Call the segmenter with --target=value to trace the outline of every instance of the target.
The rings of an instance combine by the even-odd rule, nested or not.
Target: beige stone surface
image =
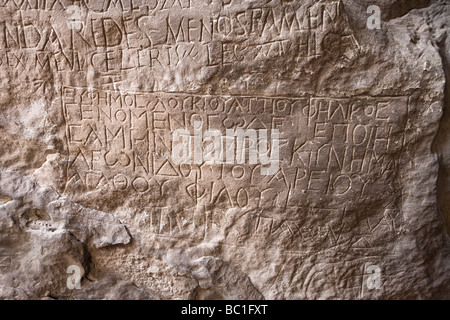
[[[172,0],[1,1],[0,5],[0,299],[443,299],[450,299],[450,182],[449,96],[450,2],[442,1],[208,0]],[[377,13],[367,8],[374,5],[380,9],[380,28],[369,27]]]

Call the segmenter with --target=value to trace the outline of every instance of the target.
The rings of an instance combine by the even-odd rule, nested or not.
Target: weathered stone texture
[[[0,4],[0,295],[4,299],[407,299],[450,298],[450,149],[449,128],[450,5],[449,1],[201,0],[43,1],[26,0],[22,2],[4,1]],[[373,4],[380,9],[380,28],[369,28],[367,20],[376,18],[376,13],[366,9]],[[81,272],[80,288],[72,288],[69,282],[77,277],[67,268],[76,266]]]

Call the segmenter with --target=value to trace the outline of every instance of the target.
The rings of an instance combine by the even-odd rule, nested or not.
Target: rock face
[[[450,77],[450,3],[446,1],[204,0],[32,1],[6,1],[0,4],[0,297],[4,299],[410,299],[450,298],[450,177],[450,92],[446,78]]]

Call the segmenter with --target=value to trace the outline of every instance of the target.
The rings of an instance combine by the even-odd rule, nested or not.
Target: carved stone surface
[[[0,2],[0,299],[399,299],[450,298],[450,218],[450,126],[449,118],[450,12],[449,1],[201,0],[29,0],[19,1],[5,0]]]

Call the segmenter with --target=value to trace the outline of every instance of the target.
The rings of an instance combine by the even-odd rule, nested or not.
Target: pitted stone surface
[[[9,299],[405,299],[449,298],[450,276],[448,173],[450,166],[448,129],[449,29],[450,4],[446,1],[188,0],[3,1],[0,5],[0,298]],[[371,6],[380,9],[379,29],[368,23],[378,16]]]

